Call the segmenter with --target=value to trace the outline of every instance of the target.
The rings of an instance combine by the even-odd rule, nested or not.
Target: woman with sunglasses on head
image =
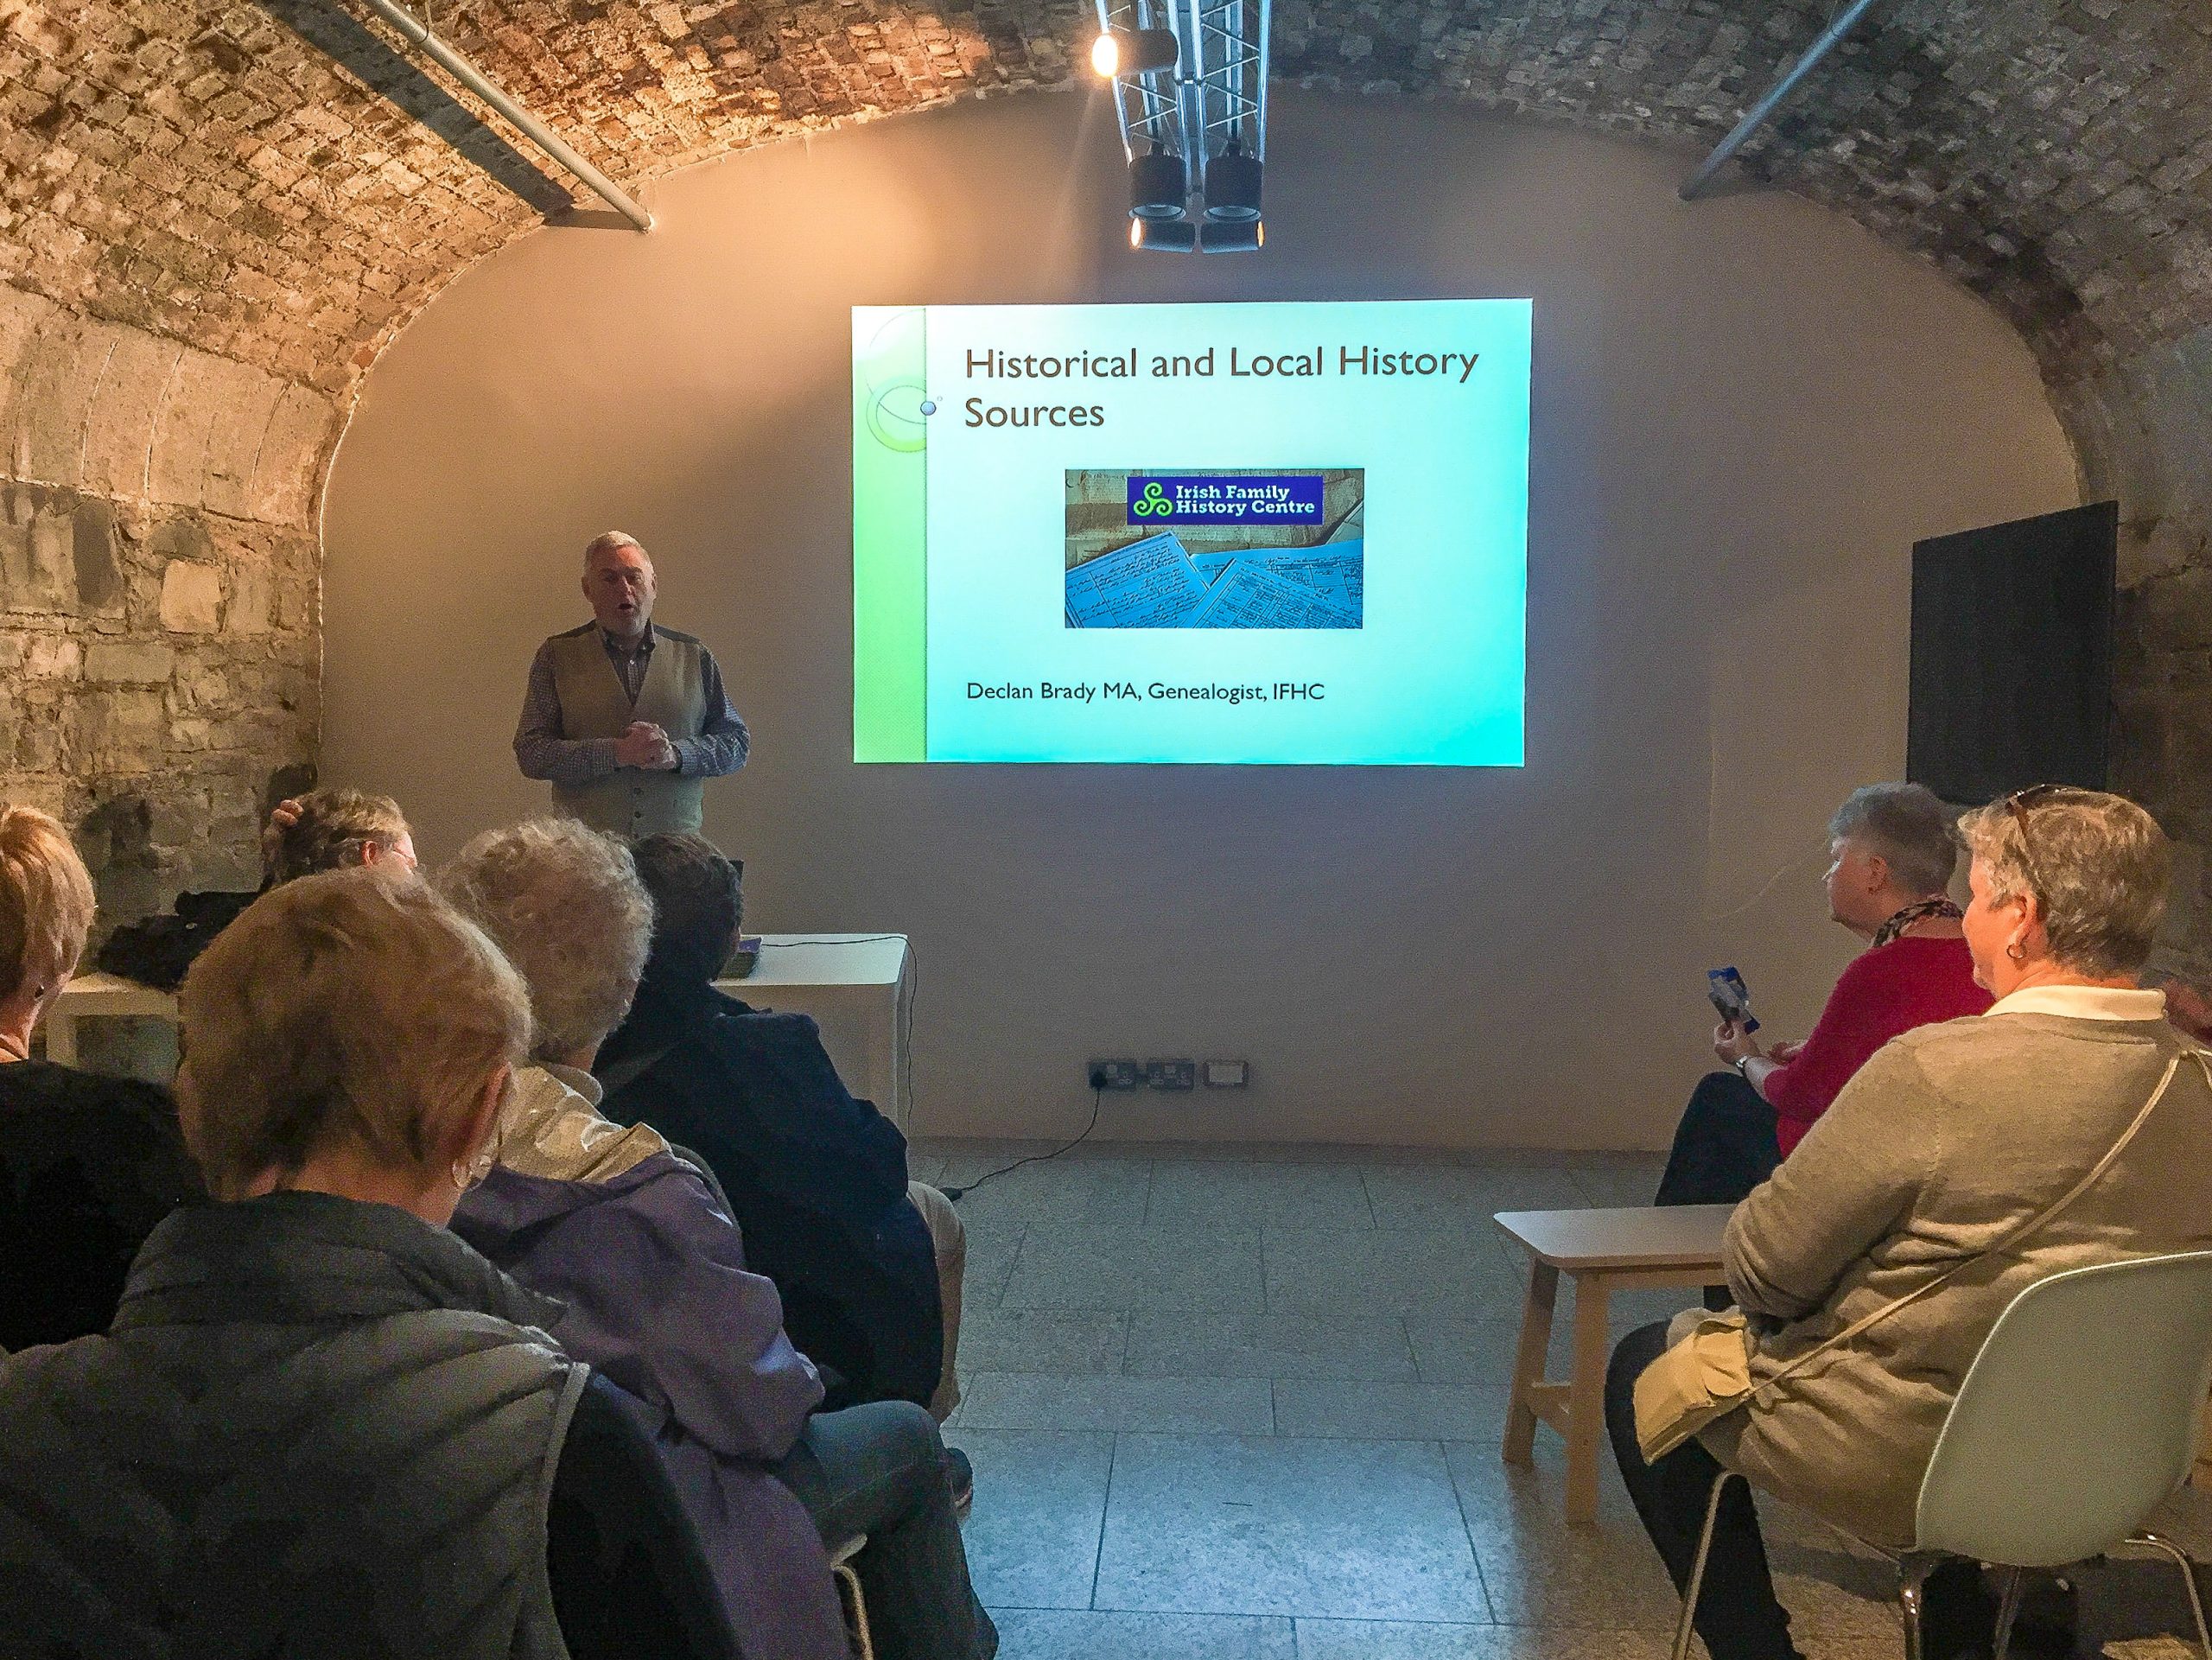
[[[2092,791],[2043,786],[1966,815],[1959,827],[1973,862],[1963,930],[1977,980],[1996,1000],[1985,1015],[1923,1027],[1891,1041],[1865,1065],[1772,1178],[1738,1205],[1723,1252],[1729,1288],[1751,1321],[1745,1341],[1754,1388],[1869,1314],[2036,1224],[2002,1250],[1648,1462],[1639,1449],[1633,1401],[1636,1379],[1667,1347],[1664,1325],[1631,1332],[1615,1351],[1606,1383],[1607,1426],[1630,1497],[1678,1587],[1687,1583],[1712,1485],[1724,1467],[1882,1548],[1912,1544],[1917,1492],[1948,1411],[1983,1341],[2013,1297],[2051,1273],[2212,1245],[2212,1208],[2204,1204],[2203,1159],[2212,1142],[2212,1065],[2166,1020],[2164,994],[2137,984],[2165,907],[2171,851],[2152,816],[2126,798]],[[1771,1582],[1750,1494],[1732,1483],[1722,1499],[1695,1620],[1713,1660],[1789,1660],[1797,1653]],[[1923,1607],[1928,1660],[1988,1650],[1994,1614],[1972,1564],[1948,1563],[1928,1580]],[[2118,1148],[2107,1168],[2054,1215],[2040,1218]]]

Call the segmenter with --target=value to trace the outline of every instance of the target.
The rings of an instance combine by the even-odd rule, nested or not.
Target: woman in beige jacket
[[[1997,998],[1988,1014],[1916,1029],[1878,1052],[1780,1168],[1736,1211],[1725,1243],[1728,1283],[1751,1322],[1754,1383],[1963,1258],[1974,1256],[2063,1195],[2124,1134],[2186,1040],[2166,1020],[2163,993],[2137,987],[2164,906],[2171,855],[2156,822],[2132,801],[2101,792],[2044,786],[1967,814],[1960,827],[1973,862],[1965,927],[1978,982]],[[1644,1462],[1634,1435],[1633,1382],[1666,1345],[1662,1325],[1633,1332],[1616,1350],[1608,1379],[1608,1424],[1626,1485],[1678,1587],[1685,1585],[1712,1483],[1723,1466],[1880,1546],[1910,1546],[1919,1485],[1951,1402],[1985,1338],[2011,1300],[2038,1279],[2075,1267],[2212,1245],[2202,1167],[2212,1142],[2212,1091],[2198,1066],[2186,1064],[2122,1158],[2060,1216],[2016,1245],[1834,1351],[1658,1461]],[[1695,1622],[1714,1660],[1789,1660],[1798,1653],[1774,1593],[1750,1495],[1733,1485],[1722,1503]],[[1991,1612],[1970,1564],[1954,1564],[1929,1580],[1923,1622],[1930,1660],[1988,1645]]]

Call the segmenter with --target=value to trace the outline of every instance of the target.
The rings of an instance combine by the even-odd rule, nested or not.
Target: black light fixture
[[[1205,212],[1210,219],[1225,221],[1257,220],[1262,212],[1262,164],[1257,157],[1245,154],[1233,140],[1228,148],[1208,161],[1205,174]]]
[[[1111,29],[1101,34],[1093,45],[1090,60],[1095,72],[1105,79],[1174,69],[1180,55],[1177,36],[1170,29],[1142,29],[1134,30]]]
[[[1143,219],[1133,217],[1130,221],[1129,242],[1133,249],[1190,252],[1197,245],[1200,228],[1185,219]]]
[[[1130,186],[1130,213],[1135,219],[1147,220],[1179,219],[1183,214],[1188,193],[1188,179],[1182,158],[1155,144],[1150,153],[1131,157],[1128,166]]]
[[[1264,223],[1257,216],[1242,220],[1210,219],[1198,228],[1198,245],[1200,251],[1208,253],[1224,253],[1259,251],[1264,244]]]

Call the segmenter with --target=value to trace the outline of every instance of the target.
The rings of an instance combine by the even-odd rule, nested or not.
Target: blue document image
[[[1357,629],[1363,626],[1363,544],[1355,540],[1306,547],[1266,548],[1190,555],[1178,534],[1169,531],[1139,539],[1071,569],[1065,574],[1065,622],[1071,628],[1130,628]]]
[[[1149,628],[1185,626],[1206,598],[1207,586],[1174,532],[1163,532],[1133,542],[1068,570],[1065,576],[1065,609],[1071,626],[1082,627]]]

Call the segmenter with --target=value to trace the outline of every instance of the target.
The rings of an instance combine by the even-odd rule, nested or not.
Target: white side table
[[[903,934],[764,934],[760,960],[751,976],[718,980],[716,989],[756,1007],[812,1016],[820,1027],[825,1049],[850,1091],[872,1101],[905,1133],[912,1110],[906,1086],[906,1043],[912,995],[912,956]]]
[[[79,1055],[77,1021],[86,1017],[149,1016],[176,1025],[178,1019],[176,994],[98,971],[74,976],[55,998],[41,1024],[47,1059],[60,1065],[76,1065]]]

